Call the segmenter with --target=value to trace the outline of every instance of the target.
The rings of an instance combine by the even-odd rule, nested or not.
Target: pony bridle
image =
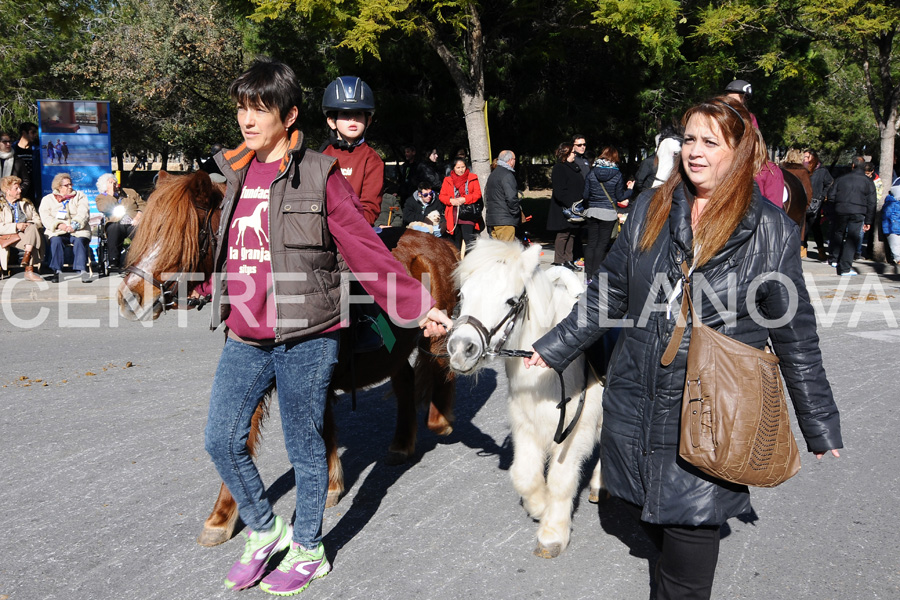
[[[501,321],[490,331],[476,318],[468,315],[461,316],[454,322],[454,330],[466,323],[476,330],[482,343],[482,351],[478,358],[479,361],[486,356],[519,357],[530,358],[533,354],[533,350],[507,349],[502,348],[516,324],[517,318],[527,309],[527,292],[523,291],[517,300],[509,299],[510,309]],[[560,411],[557,428],[553,438],[555,443],[562,444],[573,430],[580,418],[584,407],[588,384],[589,368],[586,356],[584,362],[584,385],[581,390],[576,411],[568,426],[565,425],[566,407],[572,398],[567,396],[566,392],[563,372],[557,372],[559,380],[561,397],[557,407]],[[494,339],[498,332],[502,332],[500,336]]]
[[[151,308],[155,309],[158,305],[162,313],[177,308],[180,287],[184,280],[186,272],[183,270],[176,273],[164,281],[160,281],[150,273],[136,266],[132,265],[125,268],[125,273],[135,275],[151,285],[160,291],[159,296],[155,299]],[[199,252],[198,263],[202,263],[206,258],[215,239],[215,234],[212,228],[212,217],[217,207],[211,206],[202,210],[206,212],[204,223],[199,232],[198,238]],[[199,310],[208,302],[208,298],[187,298],[187,305],[191,307],[196,306]]]
[[[457,328],[463,325],[468,325],[476,331],[482,343],[482,351],[478,358],[479,361],[486,356],[504,356],[508,357],[531,356],[531,351],[525,352],[518,350],[506,350],[502,348],[516,324],[518,317],[526,311],[528,301],[527,292],[523,291],[519,298],[507,300],[511,308],[495,327],[489,330],[475,317],[470,315],[464,315],[455,320],[454,327]]]

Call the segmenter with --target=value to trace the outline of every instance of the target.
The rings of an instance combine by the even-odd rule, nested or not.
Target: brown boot
[[[38,275],[34,273],[34,267],[28,264],[25,268],[24,278],[29,281],[36,282],[40,282],[44,279]]]
[[[20,265],[24,267],[29,265],[31,261],[32,256],[32,252],[30,250],[24,252]]]

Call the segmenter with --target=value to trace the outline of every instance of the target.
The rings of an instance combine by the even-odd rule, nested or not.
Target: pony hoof
[[[342,492],[338,490],[328,490],[326,498],[325,508],[332,508],[336,506],[339,502],[342,495]]]
[[[390,466],[396,466],[404,464],[408,461],[409,457],[408,453],[395,450],[389,450],[387,455],[385,459],[386,464]]]
[[[550,559],[558,557],[562,551],[562,545],[557,543],[546,546],[540,543],[536,547],[533,552],[534,555],[541,558]]]
[[[429,427],[429,428],[435,435],[442,436],[449,436],[453,431],[453,426],[448,424],[448,425],[433,428]]]
[[[202,546],[209,547],[215,546],[223,543],[229,540],[231,536],[227,530],[223,528],[215,528],[205,527],[197,539],[197,543]]]
[[[603,488],[595,489],[591,488],[588,499],[590,503],[595,504],[599,504],[601,500],[601,494],[603,500],[609,500],[610,496],[609,492],[602,489]]]

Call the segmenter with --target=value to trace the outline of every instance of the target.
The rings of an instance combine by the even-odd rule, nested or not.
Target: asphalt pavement
[[[0,375],[0,519],[0,600],[42,600],[267,598],[259,588],[228,593],[221,581],[244,547],[239,537],[213,549],[194,542],[215,498],[220,483],[202,445],[208,396],[223,336],[208,330],[208,312],[178,312],[147,325],[119,319],[111,301],[117,277],[84,284],[75,278],[60,285],[28,283],[19,276],[0,282],[0,338],[4,350]],[[654,551],[616,499],[589,505],[586,476],[576,504],[571,545],[557,560],[532,556],[537,526],[524,512],[507,474],[513,457],[506,414],[506,381],[499,361],[478,377],[459,380],[456,429],[444,439],[421,429],[417,454],[406,466],[387,466],[383,460],[392,432],[395,409],[386,384],[360,394],[355,413],[346,398],[337,407],[348,494],[324,516],[325,545],[334,570],[298,597],[310,599],[643,599],[650,598]],[[859,261],[860,276],[839,278],[829,266],[805,258],[804,267],[818,314],[825,366],[842,414],[845,448],[840,459],[804,456],[799,475],[775,490],[752,490],[753,516],[730,520],[724,530],[714,598],[844,600],[900,598],[900,545],[897,540],[900,455],[898,448],[900,381],[892,372],[900,341],[900,278],[894,268]],[[293,509],[293,477],[283,448],[276,402],[267,427],[258,463],[278,513],[289,518]]]

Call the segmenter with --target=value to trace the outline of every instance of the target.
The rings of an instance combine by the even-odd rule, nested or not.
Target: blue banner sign
[[[99,223],[100,213],[96,210],[97,180],[102,174],[111,172],[111,148],[109,102],[99,101],[38,100],[39,141],[41,152],[41,173],[42,197],[52,193],[52,180],[58,173],[70,174],[74,190],[82,192],[89,198],[92,224]],[[98,241],[95,235],[90,246],[97,252]]]

